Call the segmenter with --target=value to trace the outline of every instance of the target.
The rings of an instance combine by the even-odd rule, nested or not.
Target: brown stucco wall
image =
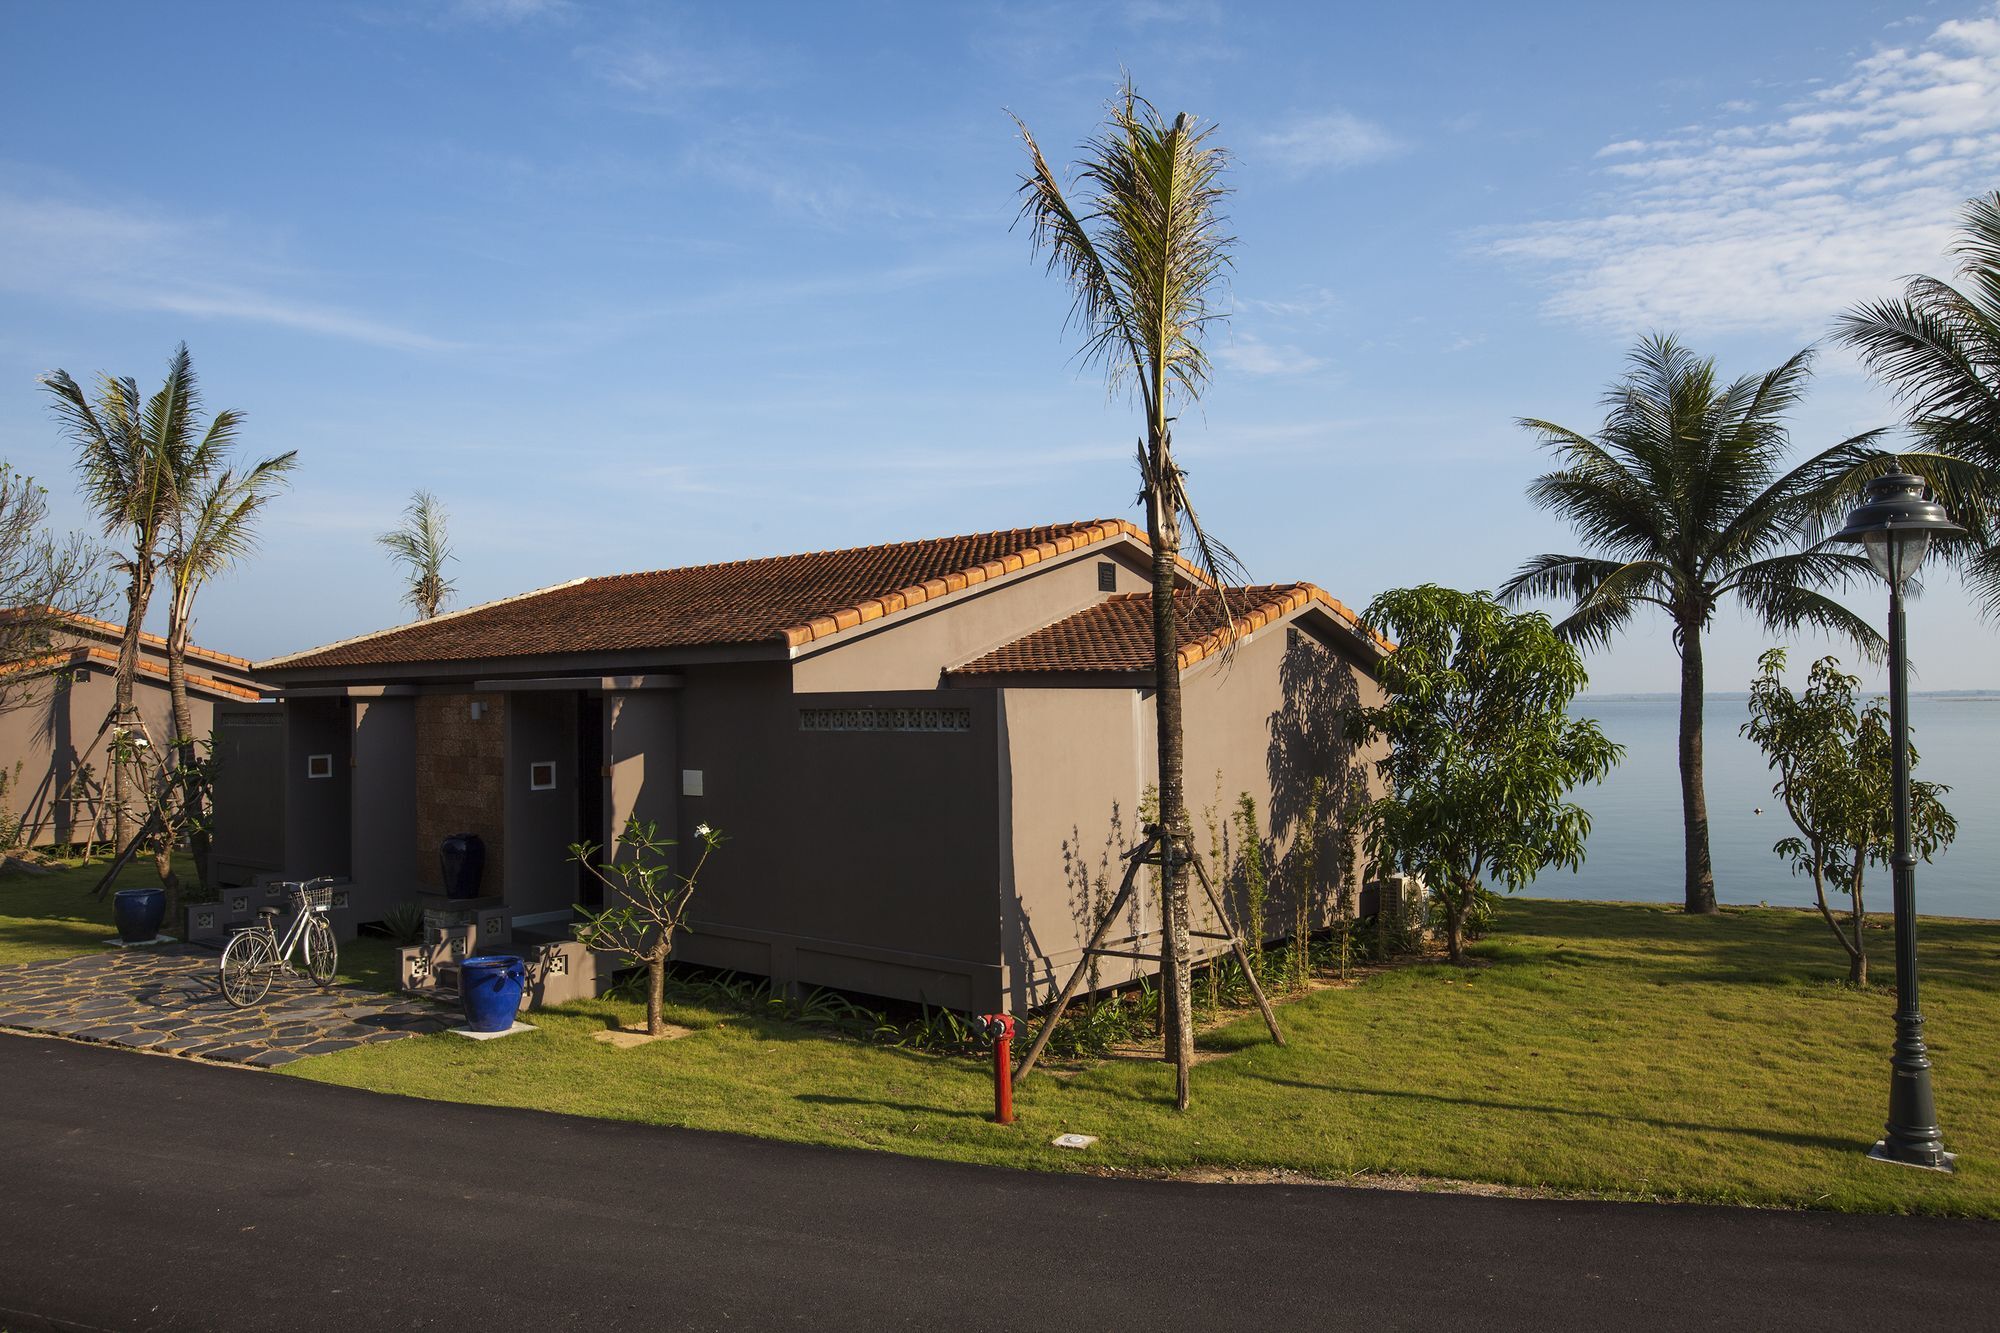
[[[352,706],[352,807],[351,834],[352,900],[357,921],[377,920],[391,908],[414,897],[418,890],[417,845],[416,698],[392,697],[356,700]]]
[[[679,797],[679,824],[685,844],[695,826],[706,821],[730,838],[711,861],[694,908],[695,927],[681,947],[688,960],[755,971],[788,983],[835,986],[961,1008],[988,1004],[998,997],[1000,946],[995,904],[999,851],[995,698],[992,691],[879,692],[793,695],[784,664],[688,670],[680,698],[679,768],[701,771],[704,795]],[[802,729],[800,710],[865,708],[964,709],[969,725],[960,732]]]
[[[576,695],[566,692],[524,692],[507,695],[506,717],[507,753],[505,768],[505,891],[510,910],[518,916],[537,916],[566,911],[576,900],[576,869],[566,850],[577,838]],[[555,787],[539,791],[531,789],[531,765],[545,761],[554,764]]]
[[[1199,848],[1206,856],[1213,837],[1224,844],[1224,863],[1218,883],[1240,925],[1249,924],[1240,882],[1229,873],[1242,852],[1241,838],[1228,823],[1244,791],[1255,799],[1269,882],[1264,929],[1267,941],[1290,936],[1303,874],[1293,852],[1314,776],[1325,779],[1327,787],[1319,856],[1319,882],[1311,888],[1310,915],[1316,929],[1330,921],[1335,891],[1358,892],[1355,833],[1359,802],[1381,785],[1370,760],[1378,751],[1359,752],[1345,740],[1338,718],[1349,707],[1380,702],[1380,690],[1371,677],[1339,649],[1346,636],[1311,634],[1296,621],[1264,628],[1241,645],[1233,661],[1208,660],[1183,678],[1188,802]],[[1155,744],[1149,715],[1145,743]]]
[[[443,891],[437,852],[444,837],[474,832],[485,842],[485,869],[480,892],[486,897],[505,894],[506,847],[504,782],[509,695],[464,691],[417,696],[414,759],[416,783],[415,876],[425,892]],[[473,721],[470,706],[475,701],[485,704],[485,716]]]
[[[1017,1006],[1045,1001],[1070,973],[1103,901],[1116,891],[1124,869],[1117,855],[1142,837],[1138,805],[1157,775],[1154,693],[1140,688],[1009,689],[1002,689],[1008,775],[1011,779],[1010,874],[1002,889],[1003,917],[1009,925],[1010,1000]],[[1209,867],[1240,922],[1243,903],[1228,875],[1239,841],[1226,822],[1244,790],[1256,800],[1273,871],[1266,909],[1266,935],[1274,939],[1290,932],[1298,865],[1289,858],[1313,774],[1374,780],[1339,734],[1337,711],[1355,699],[1373,700],[1378,689],[1357,664],[1292,618],[1251,635],[1228,662],[1210,658],[1185,674],[1183,684],[1187,796],[1198,853],[1210,858],[1210,811],[1223,848],[1222,867]],[[1141,871],[1139,905],[1113,933],[1114,938],[1158,927],[1158,910],[1149,872]],[[1337,835],[1321,852],[1320,904],[1345,867],[1352,881],[1351,842]],[[1099,977],[1110,985],[1157,965],[1105,959]]]
[[[323,876],[347,876],[350,872],[352,815],[351,706],[346,699],[318,698],[289,701],[286,705],[287,741],[282,779],[285,786],[285,877],[299,879]],[[330,775],[323,778],[310,777],[310,757],[319,754],[331,755]]]
[[[285,870],[287,718],[281,704],[223,703],[215,711],[213,785],[214,829],[210,869],[217,885],[248,885],[262,875],[282,875]]]
[[[110,837],[112,826],[108,804],[109,738],[103,727],[115,704],[115,681],[112,668],[94,663],[75,672],[71,681],[47,678],[33,682],[21,704],[0,713],[0,765],[11,778],[5,806],[25,821],[30,845],[41,846]],[[135,678],[135,700],[151,743],[163,745],[174,736],[170,695],[163,680],[144,673]],[[103,790],[105,805],[71,804],[57,800],[84,763],[90,767],[93,782]],[[213,705],[207,696],[190,694],[190,712],[197,736],[210,735]],[[142,806],[134,801],[135,818],[143,818]],[[12,780],[19,765],[18,785]]]

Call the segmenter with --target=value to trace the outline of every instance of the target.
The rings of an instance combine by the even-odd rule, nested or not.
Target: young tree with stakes
[[[724,841],[722,834],[703,823],[694,830],[702,848],[693,868],[684,875],[673,871],[668,854],[677,842],[661,838],[656,824],[631,816],[626,823],[618,852],[609,860],[597,862],[598,846],[588,843],[572,844],[570,856],[604,884],[608,894],[603,910],[578,909],[586,919],[576,932],[577,940],[589,948],[616,953],[647,968],[647,1032],[653,1036],[664,1035],[664,983],[677,932],[683,929],[700,874],[712,852]]]
[[[1443,913],[1450,961],[1462,962],[1465,921],[1474,907],[1491,900],[1490,879],[1516,891],[1549,866],[1577,867],[1583,859],[1590,822],[1587,812],[1564,799],[1573,787],[1602,779],[1624,753],[1591,721],[1569,719],[1566,709],[1588,680],[1579,653],[1538,613],[1510,614],[1489,595],[1428,585],[1383,593],[1363,612],[1363,626],[1398,643],[1378,669],[1385,702],[1353,713],[1357,736],[1388,741],[1388,754],[1377,763],[1388,790],[1364,808],[1364,842],[1374,874],[1406,872],[1421,877]]]
[[[1849,959],[1848,984],[1860,988],[1869,985],[1864,878],[1868,864],[1888,866],[1894,846],[1893,756],[1888,711],[1881,699],[1857,709],[1858,678],[1841,671],[1837,658],[1825,657],[1812,664],[1804,694],[1794,695],[1782,680],[1786,651],[1772,648],[1761,656],[1742,733],[1760,746],[1778,777],[1773,789],[1800,833],[1777,842],[1773,850],[1813,882],[1818,910]],[[1957,823],[1942,802],[1946,786],[1916,780],[1911,786],[1912,848],[1927,862],[1954,839]],[[1828,882],[1849,898],[1845,927],[1829,907]],[[1917,765],[1914,745],[1907,750],[1910,767]]]
[[[1232,624],[1219,594],[1175,605],[1184,554],[1216,588],[1241,572],[1233,555],[1204,531],[1189,500],[1183,472],[1173,455],[1171,430],[1177,403],[1197,401],[1211,369],[1203,344],[1232,243],[1221,211],[1226,155],[1185,112],[1168,121],[1127,82],[1109,106],[1103,129],[1083,145],[1076,172],[1080,206],[1074,205],[1025,124],[1015,117],[1032,165],[1022,178],[1020,218],[1030,223],[1037,251],[1047,253],[1049,271],[1062,274],[1073,299],[1069,321],[1083,331],[1082,359],[1102,364],[1112,389],[1136,387],[1146,423],[1137,456],[1152,560],[1152,620],[1156,695],[1159,799],[1169,865],[1164,875],[1162,968],[1166,1003],[1165,1042],[1177,1068],[1176,1104],[1188,1107],[1193,1047],[1190,986],[1189,819],[1185,801],[1181,688],[1177,660],[1177,616],[1211,603],[1219,625]]]

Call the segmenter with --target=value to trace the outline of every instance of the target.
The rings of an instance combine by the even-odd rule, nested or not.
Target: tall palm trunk
[[[129,763],[115,733],[136,727],[138,720],[135,699],[135,685],[139,653],[139,638],[152,593],[154,573],[150,560],[142,555],[133,566],[127,591],[128,609],[115,671],[114,729],[111,767],[114,840],[116,849],[122,853],[128,836]],[[101,825],[96,834],[101,837]]]
[[[1160,819],[1168,834],[1166,863],[1162,877],[1164,1045],[1176,1066],[1176,1102],[1181,1110],[1189,1105],[1193,1039],[1187,865],[1180,855],[1189,832],[1184,795],[1184,738],[1174,590],[1177,571],[1177,522],[1161,487],[1148,488],[1148,535],[1152,548],[1152,603],[1155,657],[1156,715]],[[1157,438],[1151,451],[1157,478],[1171,466]]]
[[[1704,665],[1699,627],[1683,625],[1675,636],[1680,639],[1681,679],[1679,758],[1684,813],[1685,911],[1691,914],[1715,914],[1717,910],[1713,878],[1703,764]]]
[[[174,729],[175,763],[182,785],[181,827],[186,827],[197,886],[208,884],[208,857],[210,840],[206,826],[203,789],[197,774],[198,753],[187,686],[186,653],[191,638],[192,620],[182,602],[183,595],[177,588],[170,618],[167,653],[168,678]]]

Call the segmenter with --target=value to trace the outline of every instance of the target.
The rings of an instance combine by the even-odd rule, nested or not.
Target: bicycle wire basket
[[[333,899],[333,890],[330,886],[302,884],[294,887],[292,893],[299,907],[306,910],[331,907]]]

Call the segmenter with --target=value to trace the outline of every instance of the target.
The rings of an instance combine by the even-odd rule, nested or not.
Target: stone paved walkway
[[[272,1067],[313,1055],[443,1030],[459,1020],[455,1013],[423,1000],[342,985],[322,992],[303,979],[277,979],[262,1005],[232,1009],[219,992],[216,951],[182,945],[137,949],[106,949],[104,953],[0,967],[0,1026],[212,1060]]]

